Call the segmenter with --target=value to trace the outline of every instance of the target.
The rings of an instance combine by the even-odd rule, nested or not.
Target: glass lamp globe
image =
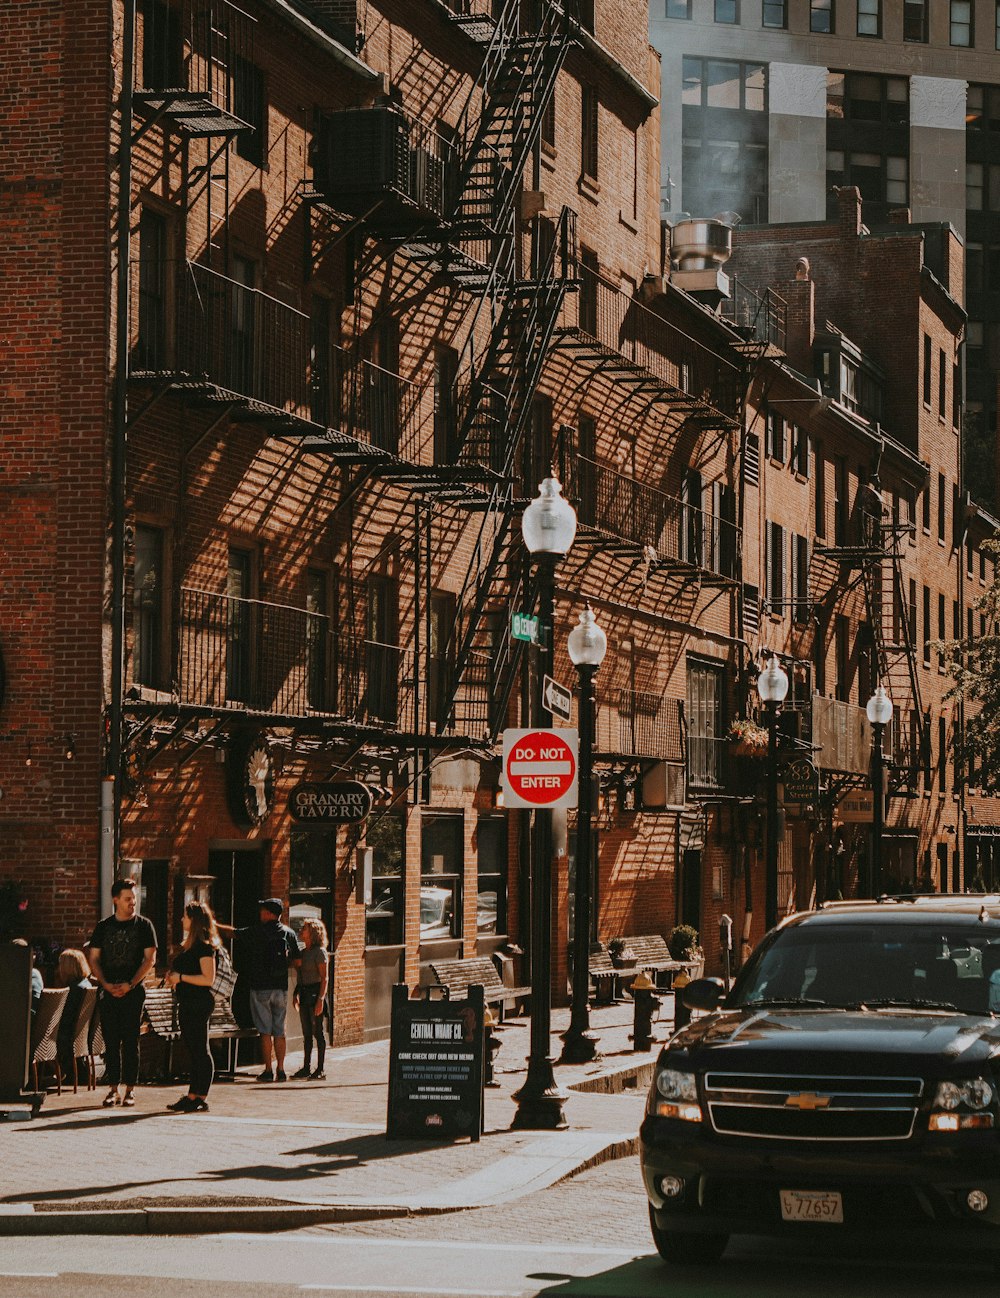
[[[574,541],[577,525],[577,516],[572,506],[562,495],[562,487],[555,475],[545,478],[539,485],[539,496],[532,500],[522,515],[522,534],[526,547],[531,554],[544,554],[562,556],[568,553]]]
[[[787,696],[789,685],[789,679],[787,674],[781,666],[776,657],[772,655],[767,665],[758,676],[757,685],[758,694],[765,704],[780,704]]]
[[[865,707],[869,721],[873,725],[887,725],[891,719],[893,711],[893,705],[884,686],[879,685]]]
[[[605,656],[607,648],[607,636],[597,623],[592,610],[588,604],[580,614],[578,625],[572,629],[567,640],[568,655],[575,666],[585,666],[599,668]]]

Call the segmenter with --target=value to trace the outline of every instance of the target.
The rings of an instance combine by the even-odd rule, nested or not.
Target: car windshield
[[[741,973],[726,1004],[743,1007],[776,1005],[887,1008],[954,1008],[973,1015],[1000,1011],[1000,925],[959,926],[946,918],[920,923],[806,923],[787,928],[756,950]]]

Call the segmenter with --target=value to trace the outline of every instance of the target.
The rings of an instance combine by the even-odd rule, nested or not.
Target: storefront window
[[[373,817],[367,828],[366,844],[373,852],[372,904],[367,908],[366,923],[366,946],[378,946],[401,945],[403,940],[405,865],[405,816],[394,813]]]
[[[507,818],[502,815],[480,815],[477,831],[478,884],[477,895],[477,931],[479,935],[490,936],[507,933]]]
[[[462,933],[462,878],[464,858],[464,819],[461,812],[428,816],[423,819],[421,846],[420,942],[460,937]]]

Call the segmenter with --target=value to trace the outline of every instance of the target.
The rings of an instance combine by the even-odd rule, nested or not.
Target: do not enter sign
[[[503,732],[503,762],[506,806],[518,808],[575,807],[577,803],[577,755],[578,735],[576,729],[508,729]]]

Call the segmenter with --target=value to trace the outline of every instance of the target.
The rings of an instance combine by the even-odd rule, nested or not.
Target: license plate
[[[808,1191],[779,1190],[782,1216],[784,1221],[834,1223],[844,1223],[842,1197],[839,1192]]]

